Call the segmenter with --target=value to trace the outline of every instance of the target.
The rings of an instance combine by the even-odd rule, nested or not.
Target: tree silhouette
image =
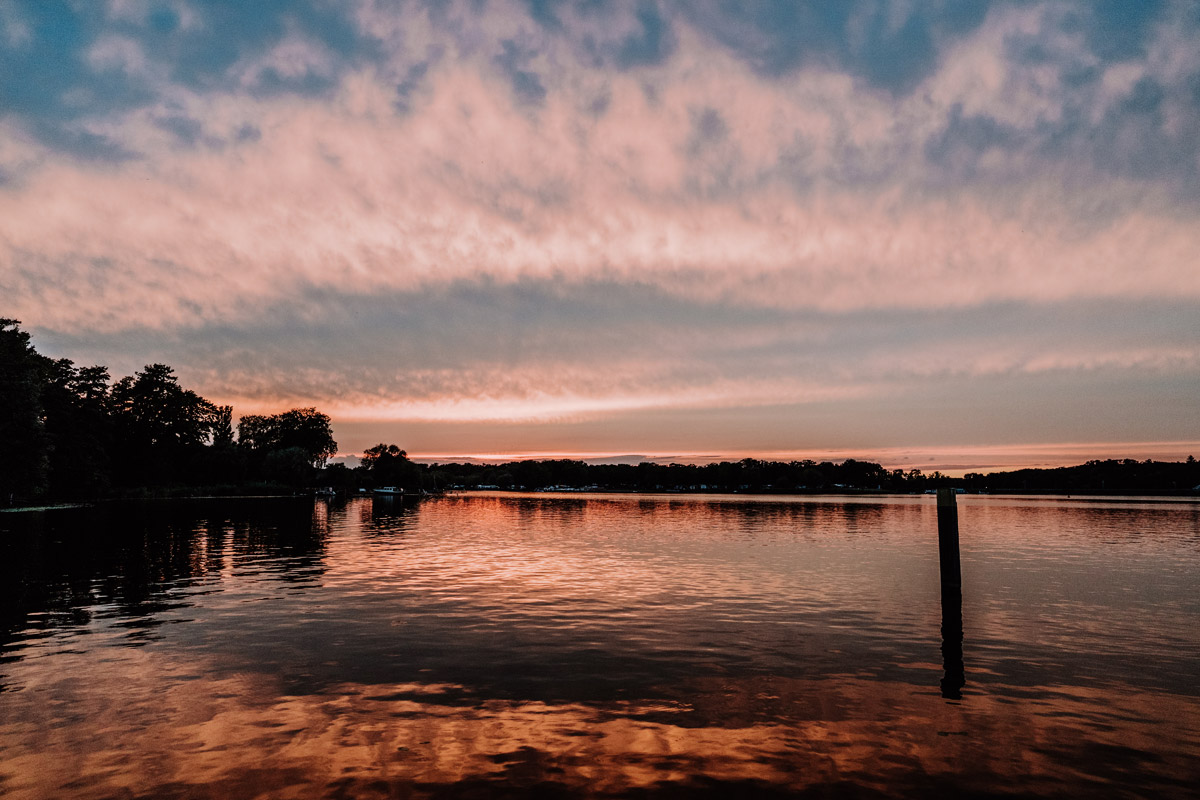
[[[151,364],[133,376],[122,378],[112,387],[112,402],[114,411],[125,419],[128,428],[135,436],[154,445],[196,446],[210,443],[217,418],[217,407],[192,391],[181,388],[171,367],[163,364]]]
[[[394,444],[381,443],[366,450],[362,457],[362,464],[375,486],[398,486],[410,491],[421,489],[421,469],[407,458],[407,452]]]
[[[0,318],[0,410],[0,439],[5,451],[0,461],[0,502],[11,503],[17,499],[39,497],[48,490],[49,444],[43,420],[42,391],[42,374],[47,361],[31,347],[29,334],[19,329],[19,320]]]
[[[49,441],[49,482],[53,493],[60,497],[79,499],[98,496],[109,488],[112,476],[110,452],[113,448],[113,425],[109,410],[109,374],[104,366],[76,368],[67,358],[49,363],[44,375],[43,404],[46,430]]]
[[[292,448],[302,451],[310,466],[318,468],[323,467],[328,459],[337,453],[337,442],[333,439],[330,417],[310,407],[290,410],[277,415],[246,415],[239,420],[238,429],[239,445],[264,456],[269,453]]]

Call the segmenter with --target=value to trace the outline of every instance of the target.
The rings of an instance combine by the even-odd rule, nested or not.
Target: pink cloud
[[[638,30],[632,12],[601,21],[569,12],[563,40],[495,4],[481,15],[462,4],[447,11],[456,24],[435,25],[425,14],[399,20],[382,4],[363,2],[356,17],[389,54],[384,61],[340,74],[333,97],[254,96],[253,84],[268,68],[283,76],[334,75],[330,51],[292,30],[270,50],[238,61],[229,86],[209,94],[166,83],[162,66],[127,40],[104,38],[90,52],[97,67],[141,72],[162,91],[155,105],[83,120],[84,129],[113,138],[144,157],[125,164],[82,162],[53,154],[10,122],[0,122],[0,168],[21,178],[0,188],[0,280],[6,313],[42,329],[75,335],[252,327],[268,309],[287,307],[298,322],[328,320],[330,295],[419,297],[451,285],[520,286],[529,281],[576,291],[603,282],[633,286],[680,303],[790,315],[964,309],[1011,303],[1034,307],[1091,300],[1195,302],[1200,298],[1200,224],[1163,181],[1106,175],[1083,161],[1042,161],[1025,146],[982,145],[967,156],[979,179],[935,181],[923,151],[959,115],[979,115],[1019,133],[1060,118],[1068,101],[1100,121],[1145,76],[1174,81],[1200,58],[1165,25],[1143,59],[1107,66],[1104,79],[1078,97],[1050,66],[1015,63],[1008,50],[1013,37],[1038,35],[1058,62],[1090,66],[1094,60],[1080,36],[1064,31],[1053,6],[1000,10],[963,41],[943,44],[937,68],[909,94],[894,97],[833,68],[813,66],[770,80],[680,21],[671,58],[623,72],[591,69],[570,51],[589,34],[611,44]],[[822,342],[763,328],[707,333],[698,325],[653,331],[657,358],[623,341],[535,359],[522,353],[503,363],[441,365],[434,357],[361,380],[326,365],[235,370],[192,365],[208,392],[247,411],[320,400],[345,420],[467,421],[592,420],[633,410],[829,402],[892,390],[922,378],[1135,370],[1189,375],[1197,370],[1197,342],[960,340],[854,351],[846,363],[818,356]],[[519,43],[547,93],[540,106],[522,102],[494,60],[501,40]],[[401,114],[396,107],[398,80],[420,62],[424,76]],[[161,121],[168,113],[193,122],[204,134],[187,147]],[[1168,97],[1164,113],[1177,132],[1187,133],[1189,119]],[[136,16],[141,8],[126,4],[113,11]]]

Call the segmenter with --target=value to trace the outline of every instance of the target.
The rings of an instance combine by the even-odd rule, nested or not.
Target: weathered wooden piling
[[[954,489],[937,489],[937,516],[941,583],[943,587],[952,587],[961,590],[961,572],[959,550],[959,534],[956,495]]]
[[[942,647],[944,674],[941,684],[941,693],[944,698],[957,700],[962,698],[961,690],[965,683],[965,666],[963,658],[963,638],[961,573],[956,495],[953,489],[939,489],[937,493],[937,509],[942,611]]]

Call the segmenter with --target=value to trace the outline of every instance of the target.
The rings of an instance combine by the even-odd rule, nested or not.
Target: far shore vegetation
[[[396,444],[380,444],[367,450],[357,468],[328,460],[337,453],[329,417],[315,408],[295,408],[271,415],[242,415],[235,426],[233,407],[217,405],[181,386],[171,367],[156,363],[114,381],[104,366],[77,366],[68,359],[51,359],[38,353],[16,320],[0,320],[0,507],[129,498],[291,494],[326,485],[343,494],[392,485],[414,494],[452,489],[659,491],[785,493],[870,492],[916,493],[945,486],[990,493],[1050,493],[1124,495],[1195,495],[1200,484],[1200,466],[1191,455],[1183,462],[1107,460],[1054,469],[1027,469],[952,478],[915,469],[887,469],[873,462],[765,461],[754,459],[706,464],[594,464],[568,459],[514,461],[500,464],[447,463],[418,465]]]

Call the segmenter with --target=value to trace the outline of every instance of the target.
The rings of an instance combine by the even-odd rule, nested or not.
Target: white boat
[[[404,490],[395,486],[385,486],[383,487],[375,488],[373,491],[376,496],[401,496],[404,494]]]
[[[336,496],[336,491],[331,487],[323,487],[316,490],[314,494],[317,497],[331,498]]]

